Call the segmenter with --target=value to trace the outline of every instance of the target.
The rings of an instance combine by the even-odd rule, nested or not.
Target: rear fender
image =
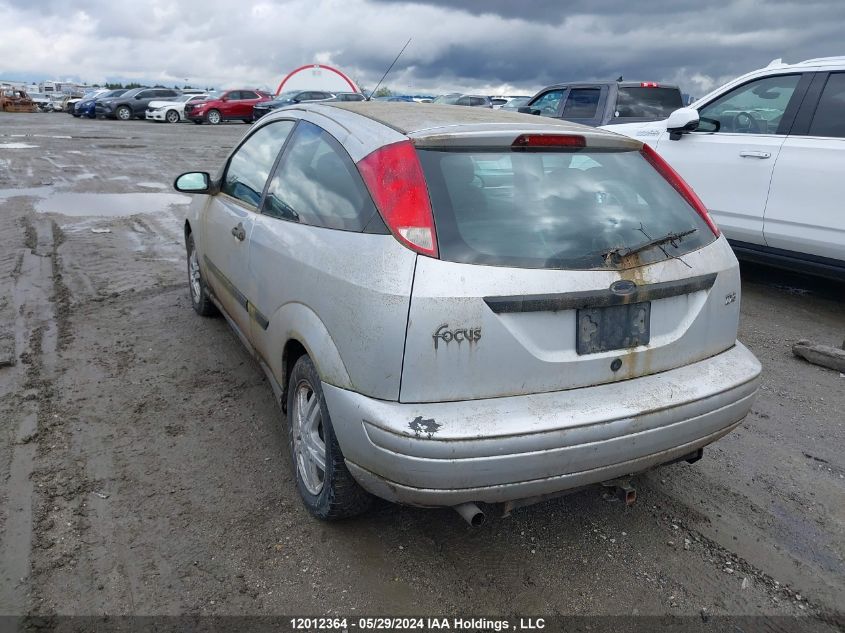
[[[283,388],[287,379],[284,368],[282,352],[286,343],[292,339],[299,341],[304,347],[315,366],[322,381],[339,388],[355,390],[336,345],[325,326],[315,312],[302,303],[288,303],[280,308],[269,320],[268,330],[258,333],[258,339],[264,338],[264,344],[259,346],[266,350],[275,350],[264,359]],[[253,320],[253,328],[259,328],[258,324]]]

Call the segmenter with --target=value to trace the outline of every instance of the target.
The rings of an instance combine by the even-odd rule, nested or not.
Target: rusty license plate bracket
[[[621,349],[627,349],[648,344],[650,340],[650,321],[651,301],[596,308],[577,309],[576,340],[577,355],[581,355]]]

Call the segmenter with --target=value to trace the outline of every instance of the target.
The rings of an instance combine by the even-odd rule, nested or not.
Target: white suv
[[[652,145],[695,189],[740,257],[784,267],[795,268],[839,279],[845,278],[845,177],[845,56],[809,60],[791,65],[775,60],[765,68],[739,77],[659,122],[613,126],[613,131],[622,132]]]

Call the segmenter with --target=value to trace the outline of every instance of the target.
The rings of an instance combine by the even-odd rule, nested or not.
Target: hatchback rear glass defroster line
[[[625,267],[678,257],[711,243],[716,237],[705,220],[639,151],[592,151],[588,148],[575,151],[449,151],[433,149],[417,149],[431,198],[440,258],[455,262],[528,268],[589,269]],[[607,258],[608,251],[635,248],[647,241],[670,233],[687,235],[683,239],[660,248],[643,250],[628,258]]]

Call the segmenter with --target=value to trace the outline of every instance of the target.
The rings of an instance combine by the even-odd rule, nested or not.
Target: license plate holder
[[[576,342],[577,355],[582,355],[631,348],[648,344],[650,340],[650,319],[651,301],[596,308],[577,309]]]

